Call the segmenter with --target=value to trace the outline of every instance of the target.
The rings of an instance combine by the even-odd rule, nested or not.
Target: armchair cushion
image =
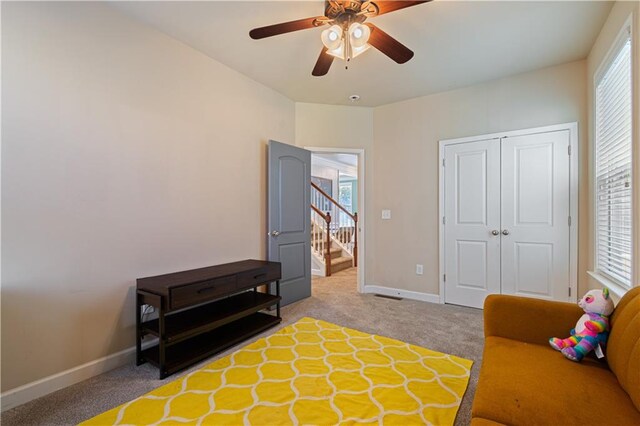
[[[472,416],[506,424],[546,425],[553,424],[595,424],[640,425],[640,413],[635,408],[629,396],[620,386],[616,377],[607,367],[606,363],[587,358],[580,363],[569,362],[548,346],[512,338],[491,335],[486,338],[482,367],[472,409]],[[510,325],[494,329],[493,333],[515,334],[524,323],[514,324],[512,320]],[[548,323],[544,328],[545,333],[555,332]],[[536,343],[548,334],[544,334],[534,339]],[[531,331],[523,332],[527,337]]]
[[[626,293],[616,307],[611,319],[612,328],[606,350],[606,358],[610,368],[616,375],[622,387],[628,392],[635,404],[636,408],[640,411],[640,287],[635,287]]]

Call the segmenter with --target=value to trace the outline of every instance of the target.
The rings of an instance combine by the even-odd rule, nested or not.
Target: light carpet
[[[405,343],[397,340],[366,333],[311,318],[302,318],[298,322],[145,395],[87,421],[83,425],[128,424],[171,424],[260,425],[375,423],[380,424],[425,424],[452,425],[468,383],[472,361]]]

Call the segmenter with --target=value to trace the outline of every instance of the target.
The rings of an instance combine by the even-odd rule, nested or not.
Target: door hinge
[[[442,224],[445,225],[446,225],[446,218],[444,215],[442,218]]]
[[[446,274],[443,274],[443,281],[446,282]]]
[[[571,216],[568,216],[568,225],[571,226],[572,224],[572,220]]]
[[[571,292],[571,287],[568,288],[568,293],[569,297],[571,297],[572,291]]]
[[[443,157],[442,162],[442,167],[445,167],[445,160]]]
[[[570,156],[572,153],[572,148],[570,144],[568,147],[568,155]]]

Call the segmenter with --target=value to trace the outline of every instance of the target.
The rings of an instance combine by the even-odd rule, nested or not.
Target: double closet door
[[[567,301],[569,296],[570,266],[570,134],[568,130],[556,131],[482,140],[444,146],[444,270],[445,302],[481,308],[488,294],[506,294]]]

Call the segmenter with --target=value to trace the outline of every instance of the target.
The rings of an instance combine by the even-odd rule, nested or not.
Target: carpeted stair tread
[[[342,254],[342,249],[338,247],[339,248],[331,248],[330,251],[332,262],[336,259],[340,258]]]
[[[332,261],[332,263],[338,260],[339,259],[344,258],[342,255],[342,249],[338,247],[335,247],[330,249],[330,253]],[[351,257],[348,257],[348,259],[351,259]]]
[[[331,273],[333,273],[347,269],[351,267],[352,267],[352,259],[353,258],[349,257],[342,256],[335,259],[332,259],[331,264]]]

